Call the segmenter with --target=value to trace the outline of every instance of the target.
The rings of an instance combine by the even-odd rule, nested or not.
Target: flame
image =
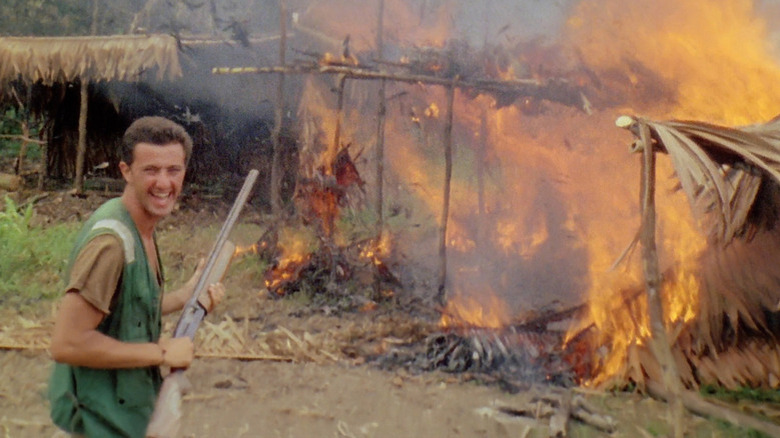
[[[675,91],[675,103],[650,109],[657,117],[698,119],[715,123],[735,125],[766,121],[780,112],[780,92],[773,86],[780,78],[780,68],[768,45],[766,24],[754,14],[753,1],[741,0],[721,4],[716,8],[701,0],[667,1],[649,3],[600,0],[580,2],[569,21],[569,38],[582,50],[583,56],[595,71],[625,70],[638,63],[652,69]],[[596,345],[608,346],[608,354],[596,357],[597,369],[591,385],[603,384],[625,369],[630,348],[644,344],[650,336],[642,276],[635,259],[631,266],[609,274],[603,274],[615,253],[602,236],[593,235],[589,239],[591,286],[588,295],[590,318],[597,330]],[[667,187],[658,190],[659,251],[665,266],[674,268],[663,283],[662,293],[665,322],[668,330],[681,327],[695,319],[701,294],[697,271],[697,258],[707,245],[696,227],[687,204],[680,195],[669,195],[672,184],[666,181]],[[630,71],[627,76],[636,88],[644,85],[642,76]],[[670,164],[661,157],[659,175],[671,174]],[[570,330],[570,336],[576,335],[582,327]]]
[[[756,12],[756,6],[752,0],[735,0],[714,6],[705,0],[663,0],[656,2],[622,2],[618,0],[581,1],[568,22],[569,37],[582,51],[584,59],[591,65],[601,70],[626,68],[627,61],[638,61],[650,68],[676,87],[677,104],[667,110],[666,117],[689,118],[734,125],[754,123],[770,119],[780,112],[779,91],[774,85],[780,75],[780,68],[772,51],[766,23]]]
[[[625,151],[633,138],[612,123],[620,113],[646,114],[656,118],[687,118],[732,125],[765,121],[780,112],[780,71],[767,39],[767,24],[755,15],[751,0],[738,0],[713,6],[704,0],[660,0],[656,2],[627,2],[620,0],[582,0],[571,9],[562,43],[574,48],[582,68],[574,78],[581,85],[585,76],[599,78],[604,104],[587,114],[578,109],[544,102],[530,117],[519,102],[498,107],[493,98],[456,92],[453,137],[454,164],[447,231],[449,300],[443,311],[441,325],[505,326],[520,309],[534,308],[551,296],[568,303],[588,301],[589,317],[581,323],[595,327],[595,346],[607,353],[593,359],[599,366],[593,384],[607,381],[625,365],[631,347],[645,344],[649,333],[644,300],[644,282],[637,250],[619,268],[611,269],[616,258],[632,240],[639,227],[639,161]],[[387,96],[402,96],[388,106],[385,134],[388,192],[408,200],[414,221],[441,226],[444,182],[443,133],[448,114],[446,93],[442,87],[388,84]],[[707,245],[697,229],[686,199],[679,190],[668,158],[661,156],[658,163],[658,248],[665,276],[662,293],[668,328],[689,324],[695,317],[701,294],[695,261]],[[405,2],[391,2],[384,18],[394,29],[386,35],[401,45],[444,47],[451,30],[443,4],[438,11],[426,11],[426,22]],[[350,28],[355,51],[372,47],[374,5],[369,2],[351,2],[348,9],[315,4],[318,26],[338,26],[325,33],[336,34]],[[302,105],[321,130],[319,142],[330,149],[336,121],[325,87],[320,88],[307,81]],[[340,136],[344,139],[372,139],[374,125],[365,122],[366,114],[357,104],[345,106]],[[541,52],[511,61],[499,74],[510,79],[544,75],[536,65],[551,53]],[[413,249],[436,247],[437,233],[424,234],[409,246]],[[318,157],[311,169],[332,161],[333,148],[325,154],[303,150],[301,156]],[[377,257],[379,248],[369,248],[364,257]],[[571,338],[582,331],[580,326],[569,331]]]
[[[289,227],[280,229],[277,246],[280,251],[278,261],[274,267],[266,272],[265,285],[268,290],[283,294],[279,288],[287,282],[295,279],[297,274],[297,270],[311,257],[312,237],[306,233]]]
[[[232,257],[237,258],[242,256],[246,254],[254,254],[254,255],[258,254],[259,249],[259,245],[256,243],[251,245],[245,246],[236,246]]]
[[[371,260],[374,264],[378,264],[382,263],[382,259],[390,254],[392,249],[392,244],[390,232],[383,231],[378,239],[371,241],[361,249],[360,256]]]
[[[439,323],[441,327],[469,327],[492,328],[501,328],[506,326],[510,320],[510,318],[506,311],[505,302],[493,293],[481,291],[479,294],[457,295],[448,301],[443,312]]]

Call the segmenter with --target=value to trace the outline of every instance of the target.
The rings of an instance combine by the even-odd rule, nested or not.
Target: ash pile
[[[431,334],[421,341],[397,346],[376,357],[370,358],[370,362],[385,370],[405,369],[414,374],[436,371],[458,374],[466,379],[499,386],[510,393],[515,393],[541,383],[566,387],[577,385],[583,378],[582,372],[585,368],[585,354],[577,349],[576,345],[564,345],[564,333],[542,329],[527,329],[519,326],[497,329],[487,328],[447,329]]]

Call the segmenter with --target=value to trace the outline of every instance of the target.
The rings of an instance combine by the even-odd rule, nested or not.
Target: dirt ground
[[[439,372],[414,373],[404,369],[382,370],[368,362],[365,357],[430,330],[431,321],[402,309],[384,308],[371,312],[340,314],[311,310],[306,303],[272,299],[257,292],[256,286],[235,284],[223,307],[208,318],[197,347],[199,356],[186,374],[193,387],[184,399],[181,437],[325,437],[348,438],[371,437],[550,437],[550,418],[533,419],[533,410],[541,407],[530,402],[531,398],[551,391],[543,385],[512,394],[498,386],[480,383],[464,375]],[[18,347],[0,348],[0,435],[7,437],[61,437],[49,420],[45,391],[51,360],[45,349],[55,303],[41,303],[20,309],[0,309],[0,334],[24,333],[29,338]],[[582,388],[556,389],[557,393],[584,398],[598,415],[613,419],[618,427],[610,434],[572,418],[568,422],[568,437],[641,437],[666,436],[670,431],[666,404],[635,393],[605,393]],[[38,219],[42,222],[82,219],[85,211],[102,201],[102,196],[90,196],[74,205],[65,194],[54,194],[39,202]],[[689,414],[686,418],[689,437],[745,436],[745,432]],[[194,224],[213,223],[218,215],[206,208],[179,215],[179,220]],[[225,354],[238,339],[243,354]],[[166,329],[170,331],[173,321],[166,320]],[[254,212],[246,213],[251,222]]]

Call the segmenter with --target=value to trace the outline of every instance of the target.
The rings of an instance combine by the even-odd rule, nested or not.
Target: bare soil
[[[484,384],[465,375],[440,372],[417,373],[403,369],[381,370],[367,361],[366,357],[433,329],[431,319],[422,312],[417,315],[404,306],[385,306],[373,311],[358,313],[331,313],[322,309],[312,309],[310,303],[272,299],[259,293],[256,284],[230,284],[230,298],[207,320],[215,324],[221,321],[239,321],[245,339],[259,340],[281,328],[292,334],[276,344],[276,355],[229,359],[200,356],[186,373],[193,386],[184,399],[181,437],[431,437],[550,437],[550,419],[534,420],[531,415],[515,415],[522,410],[533,410],[532,395],[546,392],[544,385],[512,395],[497,385]],[[52,361],[45,350],[30,342],[28,347],[0,349],[0,433],[7,437],[60,437],[49,419],[45,390]],[[615,419],[618,429],[610,434],[570,418],[568,432],[571,437],[641,437],[664,436],[670,432],[667,405],[639,394],[623,392],[607,393],[572,387],[567,393],[583,395],[599,414]],[[95,193],[80,199],[63,193],[52,193],[36,203],[36,217],[43,223],[82,219],[106,197]],[[0,309],[0,331],[25,325],[27,331],[45,339],[50,327],[54,304],[46,302],[20,309]],[[185,207],[161,227],[172,230],[183,224],[218,227],[223,215],[219,201],[195,209]],[[687,415],[688,436],[744,436],[746,432],[695,416]],[[249,210],[246,221],[260,221],[260,213]],[[169,320],[165,322],[169,331],[173,322]]]

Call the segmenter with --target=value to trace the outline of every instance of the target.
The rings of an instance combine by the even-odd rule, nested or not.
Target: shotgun
[[[220,281],[230,263],[235,247],[227,238],[231,231],[252,189],[259,174],[258,170],[252,169],[247,176],[241,190],[237,196],[210,252],[206,264],[190,297],[184,306],[174,332],[173,337],[189,337],[193,340],[196,331],[206,314],[206,309],[198,302],[198,297],[209,285]],[[182,369],[173,369],[164,380],[146,433],[147,437],[162,438],[173,438],[178,432],[181,416],[181,400],[182,392],[187,385]]]

